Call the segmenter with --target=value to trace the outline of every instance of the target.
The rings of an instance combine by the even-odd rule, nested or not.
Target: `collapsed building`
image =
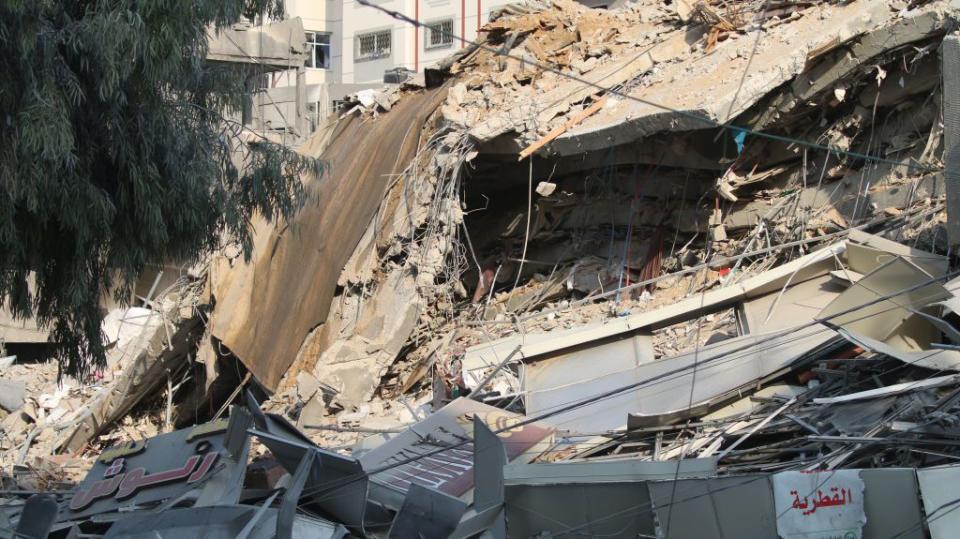
[[[3,420],[5,461],[14,459],[21,492],[53,489],[55,498],[34,498],[32,510],[52,505],[49,533],[128,538],[147,528],[266,537],[369,535],[442,537],[503,536],[805,537],[833,533],[855,537],[950,537],[955,515],[960,383],[959,277],[950,267],[958,242],[951,155],[957,131],[955,107],[958,5],[948,1],[637,1],[613,10],[590,9],[567,0],[533,1],[506,7],[475,44],[402,86],[357,95],[349,109],[298,148],[328,164],[326,176],[306,179],[312,201],[288,224],[257,223],[251,262],[227,247],[142,309],[150,323],[127,334],[116,328],[120,376],[24,401]],[[43,463],[81,458],[90,474],[72,491]],[[136,433],[129,411],[150,401],[165,421]],[[143,476],[177,469],[175,484],[153,490]],[[7,517],[19,527],[30,503],[16,503]],[[158,461],[150,445],[180,448]],[[171,371],[170,383],[137,385]],[[151,352],[119,354],[131,341]],[[118,446],[97,455],[96,439]],[[99,402],[78,397],[96,389]]]

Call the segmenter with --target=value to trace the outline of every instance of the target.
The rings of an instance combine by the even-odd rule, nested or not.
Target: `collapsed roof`
[[[475,303],[486,303],[481,319],[530,314],[565,295],[589,295],[632,284],[616,297],[643,291],[634,283],[680,270],[677,279],[707,280],[737,253],[772,245],[765,253],[733,260],[734,270],[748,273],[795,256],[791,252],[842,239],[848,229],[929,228],[939,205],[916,206],[944,195],[939,160],[938,41],[956,21],[958,10],[951,2],[787,2],[764,9],[764,3],[697,3],[691,12],[659,2],[637,2],[617,11],[592,10],[567,0],[510,7],[484,30],[482,43],[446,62],[452,77],[440,90],[406,89],[398,102],[384,97],[380,117],[332,133],[324,133],[303,150],[336,163],[313,187],[326,196],[280,231],[264,230],[250,270],[234,267],[213,290],[221,306],[213,314],[212,335],[241,359],[268,388],[284,390],[300,372],[313,373],[348,409],[372,398],[401,355],[416,362],[438,345],[437,331],[469,345],[479,338],[475,326],[458,324]],[[537,146],[529,163],[515,164],[518,151],[529,143]],[[343,202],[347,189],[366,194],[362,208]],[[346,149],[365,156],[348,167],[338,164]],[[709,260],[708,276],[684,270]],[[525,282],[542,293],[516,297]],[[513,299],[495,293],[513,283]],[[353,166],[375,155],[373,166]],[[418,152],[408,141],[419,136]]]

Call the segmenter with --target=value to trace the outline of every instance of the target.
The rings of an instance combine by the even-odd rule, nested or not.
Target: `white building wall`
[[[387,14],[353,0],[285,0],[287,16],[301,17],[306,31],[331,33],[331,66],[329,70],[307,69],[306,84],[347,83],[382,83],[384,70],[400,67],[419,72],[425,67],[430,67],[463,45],[462,39],[455,39],[451,47],[427,48],[427,30],[396,19]],[[503,0],[371,0],[383,8],[399,12],[413,19],[428,23],[444,20],[453,20],[452,33],[468,41],[476,40],[478,27],[487,22],[491,12],[510,2]],[[358,35],[387,29],[391,31],[391,55],[376,59],[355,59]],[[273,87],[294,86],[297,75],[292,71],[275,74],[271,83]]]
[[[331,37],[331,62],[330,69],[317,69],[307,68],[306,73],[306,85],[333,83],[339,83],[342,70],[342,53],[340,49],[342,30],[341,26],[344,0],[285,0],[285,10],[288,17],[301,17],[305,31],[312,32],[329,33]],[[272,87],[296,86],[296,70],[289,71],[275,74],[272,83]]]
[[[347,83],[368,83],[382,81],[384,70],[400,67],[419,72],[426,67],[430,67],[462,46],[462,39],[455,39],[451,46],[431,49],[427,47],[426,30],[398,20],[374,8],[360,4],[354,0],[344,0],[343,6],[341,51],[343,51],[341,81]],[[508,3],[502,0],[374,0],[378,6],[402,13],[406,16],[426,24],[444,20],[453,20],[452,34],[471,42],[477,38],[477,28],[489,20],[490,12]],[[392,49],[389,57],[372,60],[354,60],[358,35],[389,28],[392,32]]]
[[[396,11],[425,24],[447,20],[452,21],[452,32],[456,37],[450,45],[432,48],[428,46],[428,30],[396,19],[388,14],[353,0],[284,0],[287,17],[301,17],[305,31],[327,33],[331,36],[330,69],[306,69],[305,76],[308,118],[311,130],[332,111],[333,102],[352,92],[382,84],[385,70],[400,68],[421,72],[477,38],[477,29],[489,20],[490,13],[510,3],[506,0],[370,0],[385,9]],[[267,91],[256,97],[255,112],[259,127],[278,130],[291,123],[295,115],[295,91],[297,70],[271,73]],[[357,36],[388,29],[391,34],[391,50],[389,55],[373,59],[355,59],[358,45]]]

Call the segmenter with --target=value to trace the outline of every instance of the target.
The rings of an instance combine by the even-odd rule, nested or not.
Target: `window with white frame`
[[[355,39],[356,43],[356,60],[365,60],[386,57],[391,55],[391,29],[363,34],[357,34]]]
[[[307,45],[308,55],[305,64],[306,68],[323,69],[330,69],[331,47],[331,34],[320,32],[306,32]]]
[[[444,48],[452,45],[453,19],[432,22],[425,25],[425,36],[424,45],[425,49]]]

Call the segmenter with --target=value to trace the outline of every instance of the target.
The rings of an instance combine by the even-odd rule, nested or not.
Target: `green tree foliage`
[[[134,281],[147,263],[165,261],[190,262],[217,247],[224,235],[239,239],[249,256],[252,217],[257,212],[273,220],[289,217],[302,203],[301,173],[318,168],[316,163],[275,145],[257,142],[243,147],[242,160],[231,159],[238,146],[239,127],[223,119],[242,107],[244,81],[251,73],[236,65],[219,65],[206,61],[208,30],[227,27],[248,15],[282,16],[282,0],[0,0],[0,303],[21,317],[32,316],[51,329],[62,371],[80,377],[106,361],[100,334],[102,315],[98,301],[112,290],[117,298],[129,297]],[[35,286],[27,287],[31,272],[35,275]]]

